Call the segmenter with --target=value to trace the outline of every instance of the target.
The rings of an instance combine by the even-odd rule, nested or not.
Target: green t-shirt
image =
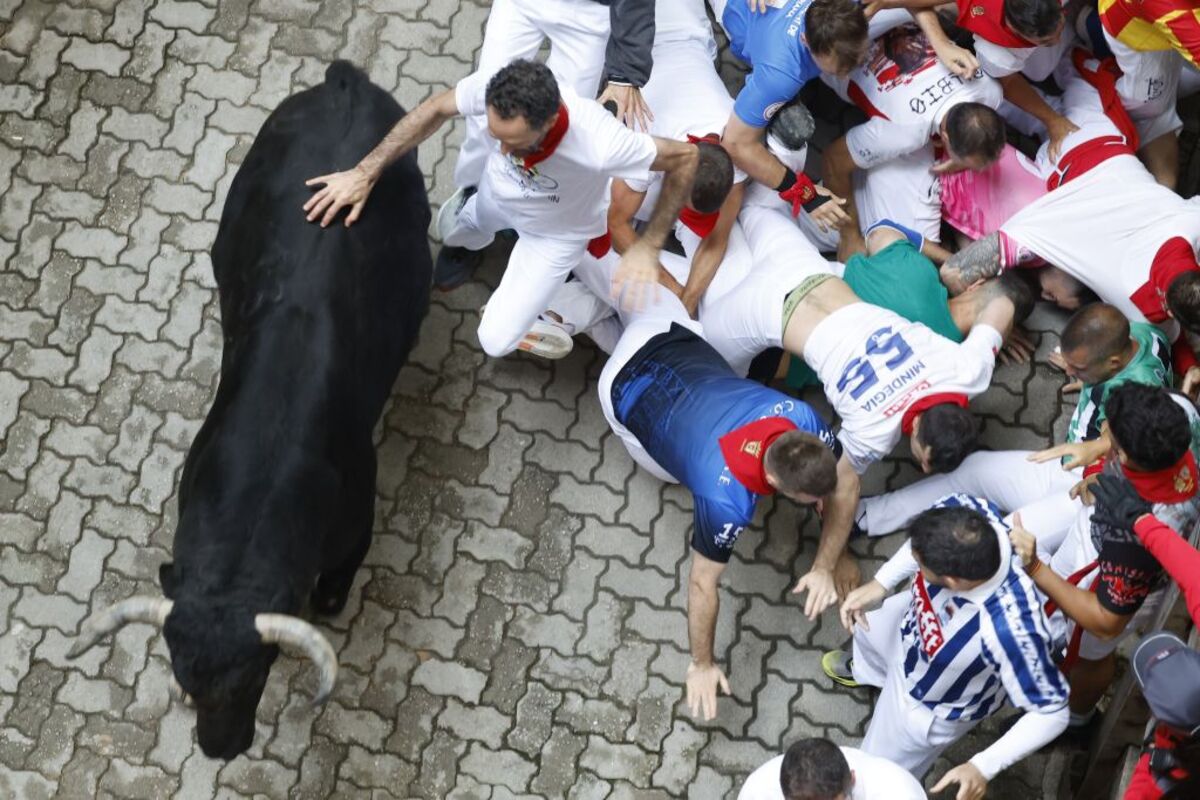
[[[954,322],[948,307],[948,292],[940,280],[937,267],[905,239],[893,243],[872,256],[856,254],[847,261],[843,278],[859,298],[868,303],[890,310],[911,321],[922,323],[936,333],[955,342],[963,341],[963,335]],[[818,383],[815,374],[800,358],[792,358],[790,364],[787,381],[788,385],[797,388]]]
[[[1134,322],[1130,324],[1131,338],[1139,344],[1137,351],[1129,363],[1118,373],[1108,380],[1097,384],[1085,384],[1082,388],[1076,408],[1071,418],[1067,434],[1067,443],[1073,443],[1091,440],[1099,436],[1101,424],[1105,418],[1104,405],[1112,389],[1124,383],[1131,382],[1154,386],[1170,387],[1172,378],[1171,363],[1171,348],[1164,334],[1154,325],[1144,322]]]

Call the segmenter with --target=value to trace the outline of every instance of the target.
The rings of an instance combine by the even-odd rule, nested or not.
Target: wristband
[[[1026,569],[1027,575],[1031,578],[1039,571],[1042,566],[1042,561],[1035,557],[1035,558],[1031,565],[1027,566]]]
[[[812,200],[803,203],[802,207],[807,213],[811,213],[824,204],[832,200],[832,197],[817,194]]]
[[[791,204],[791,214],[795,219],[799,214],[802,207],[806,210],[815,209],[829,199],[828,197],[821,197],[817,194],[815,184],[805,173],[796,173],[788,169],[783,180],[776,189],[780,197]]]

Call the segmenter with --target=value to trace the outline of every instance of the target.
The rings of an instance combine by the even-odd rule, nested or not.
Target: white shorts
[[[932,147],[928,145],[922,149],[880,164],[867,170],[854,170],[855,203],[861,230],[865,232],[870,226],[883,219],[889,219],[917,231],[929,242],[939,242],[941,218],[940,179],[930,171],[934,163]]]
[[[902,620],[911,600],[909,592],[899,592],[886,599],[880,608],[868,613],[869,631],[855,626],[853,641],[853,675],[858,682],[881,688],[861,748],[864,752],[891,760],[920,779],[943,751],[978,724],[972,721],[947,721],[935,715],[928,707],[911,697],[904,686],[902,642],[900,632]]]
[[[833,272],[833,266],[799,230],[785,210],[763,206],[744,206],[739,216],[751,252],[754,268],[737,287],[703,309],[701,318],[706,338],[740,377],[745,375],[753,358],[769,347],[781,347],[784,332],[783,309],[786,296],[809,276]]]
[[[1116,87],[1123,103],[1137,127],[1142,147],[1164,135],[1174,133],[1183,126],[1176,110],[1180,71],[1185,61],[1175,50],[1147,51],[1134,50],[1104,30],[1105,38],[1123,74],[1117,81]]]
[[[493,0],[488,16],[476,72],[491,75],[514,60],[535,58],[544,40],[550,39],[550,52],[546,63],[560,83],[586,98],[596,97],[603,69],[610,28],[609,7],[591,0]],[[482,175],[489,149],[486,139],[486,126],[482,117],[468,116],[465,121],[465,134],[455,168],[455,182],[458,187],[476,186]]]

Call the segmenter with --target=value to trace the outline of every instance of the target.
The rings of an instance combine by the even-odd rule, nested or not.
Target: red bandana
[[[740,427],[719,438],[718,443],[727,466],[737,481],[754,493],[760,495],[774,494],[776,490],[767,483],[764,470],[763,459],[768,448],[778,437],[789,431],[797,429],[797,425],[790,420],[782,417],[765,417]]]
[[[996,45],[1012,48],[1030,48],[1036,46],[1012,30],[1004,19],[1004,0],[956,0],[959,10],[958,25],[967,30]]]
[[[936,393],[928,395],[917,400],[905,410],[902,419],[902,432],[904,436],[912,436],[914,420],[923,412],[934,406],[949,403],[965,408],[968,406],[968,396],[958,393]]]
[[[719,211],[704,213],[699,212],[689,206],[685,205],[680,212],[679,219],[682,224],[702,239],[710,234],[718,221]],[[695,136],[691,134],[687,134],[686,138],[689,143],[694,144],[703,142],[720,146],[720,138],[718,134],[710,133],[703,136]]]
[[[523,165],[525,170],[529,170],[552,155],[565,135],[569,126],[569,116],[567,108],[564,104],[560,103],[555,121],[543,138],[534,152],[524,157]]]
[[[1149,280],[1131,295],[1131,299],[1151,323],[1160,323],[1167,319],[1166,293],[1170,285],[1179,275],[1200,269],[1191,243],[1183,237],[1177,236],[1167,240],[1159,249],[1151,262]]]
[[[1122,472],[1143,499],[1156,503],[1173,504],[1183,502],[1193,497],[1197,491],[1197,463],[1190,449],[1179,461],[1166,469],[1150,472],[1135,470],[1126,465],[1122,464]]]

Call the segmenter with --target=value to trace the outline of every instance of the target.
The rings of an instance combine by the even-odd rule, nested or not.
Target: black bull
[[[233,758],[252,743],[256,710],[279,645],[292,646],[315,662],[320,674],[318,700],[332,689],[337,660],[323,636],[298,617],[308,601],[318,613],[338,613],[369,546],[373,524],[376,460],[371,434],[428,307],[431,262],[427,238],[430,210],[414,152],[384,171],[361,218],[350,229],[338,222],[325,229],[304,220],[305,178],[352,166],[379,141],[404,113],[396,102],[351,65],[338,61],[327,70],[325,83],[286,99],[264,124],[231,185],[212,252],[224,337],[219,387],[210,412],[190,448],[181,479],[173,563],[161,567],[164,598],[133,598],[93,614],[80,633],[78,652],[127,621],[162,624],[179,686],[196,703],[198,743],[210,757]]]

